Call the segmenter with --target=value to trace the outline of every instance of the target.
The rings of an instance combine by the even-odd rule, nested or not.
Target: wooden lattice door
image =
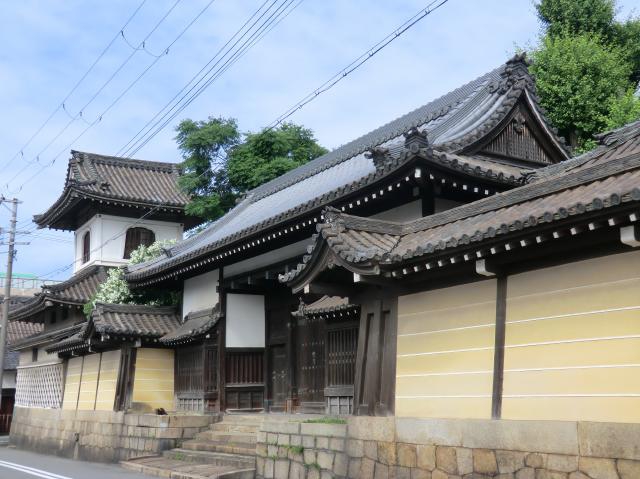
[[[324,412],[325,365],[326,361],[325,352],[326,323],[322,317],[302,318],[297,325],[297,357],[298,395],[301,412]]]

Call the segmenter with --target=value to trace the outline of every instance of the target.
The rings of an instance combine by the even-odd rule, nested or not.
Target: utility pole
[[[11,219],[9,233],[7,267],[6,272],[4,290],[4,296],[2,306],[2,313],[0,325],[0,408],[2,403],[2,397],[1,393],[4,374],[4,363],[6,348],[6,336],[8,321],[10,296],[11,292],[12,272],[15,247],[15,242],[17,218],[17,209],[19,201],[15,198],[10,200],[0,197],[0,204],[5,203],[11,203]]]

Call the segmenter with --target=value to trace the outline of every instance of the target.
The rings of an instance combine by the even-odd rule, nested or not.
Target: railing
[[[227,352],[226,361],[226,384],[263,384],[263,359],[264,353],[261,351],[252,352]]]
[[[57,284],[62,281],[51,280],[47,280],[39,278],[27,278],[13,277],[11,281],[11,288],[16,289],[39,289],[43,286]],[[4,288],[8,278],[0,277],[0,288]]]

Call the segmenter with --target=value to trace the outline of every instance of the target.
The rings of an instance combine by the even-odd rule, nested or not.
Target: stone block
[[[388,465],[377,462],[375,465],[374,479],[389,479],[389,467]]]
[[[304,463],[307,464],[311,464],[316,463],[316,453],[314,450],[310,449],[304,449],[303,454]]]
[[[329,438],[325,437],[316,437],[315,446],[318,449],[328,449],[329,447]]]
[[[569,474],[569,479],[590,479],[589,477],[582,473],[578,471]]]
[[[391,442],[395,440],[395,418],[390,417],[351,416],[348,420],[348,434],[350,438],[365,440],[373,440],[378,441]]]
[[[288,447],[282,446],[278,446],[277,451],[277,457],[280,458],[289,458],[290,451]]]
[[[263,431],[259,431],[256,435],[257,442],[261,443],[266,443],[267,441],[267,433]]]
[[[498,468],[499,473],[514,473],[525,466],[525,453],[517,451],[509,451],[499,450],[495,451]]]
[[[307,471],[307,479],[321,479],[321,475],[320,470],[314,467],[308,467],[306,473]]]
[[[415,469],[411,469],[411,479],[431,479],[431,472],[424,470],[425,469],[413,468]]]
[[[302,436],[302,446],[305,448],[315,448],[315,438],[312,436]]]
[[[260,426],[260,431],[287,434],[300,434],[300,422],[270,421],[266,421]]]
[[[577,471],[578,469],[578,457],[576,456],[562,455],[551,454],[547,455],[546,468],[552,471],[565,472],[567,473]]]
[[[347,424],[334,424],[312,423],[301,423],[301,433],[304,434],[319,436],[336,437],[345,437],[347,432]]]
[[[377,442],[378,449],[377,454],[379,462],[386,465],[397,465],[396,448],[396,444],[393,442]]]
[[[302,437],[298,435],[291,435],[289,441],[290,441],[290,445],[295,446],[301,446],[302,444]]]
[[[329,449],[330,449],[337,452],[344,452],[345,450],[345,439],[343,438],[330,438],[329,443]]]
[[[183,432],[182,428],[165,428],[155,429],[149,429],[154,432],[153,436],[158,438],[171,439],[178,439],[182,438]]]
[[[265,459],[261,457],[257,457],[256,462],[256,474],[259,478],[264,476],[264,471]]]
[[[396,439],[398,442],[430,445],[455,446],[462,446],[462,422],[454,420],[435,419],[396,418]]]
[[[459,476],[452,476],[442,470],[436,469],[432,473],[431,478],[434,479],[449,479],[453,477],[457,478]]]
[[[338,476],[342,477],[346,477],[348,472],[349,459],[347,455],[343,453],[337,453],[335,456],[333,466],[333,472]]]
[[[374,477],[375,463],[372,459],[366,457],[361,460],[361,465],[359,473],[357,477],[361,479],[370,479]]]
[[[289,470],[290,460],[282,460],[280,459],[275,461],[274,476],[275,479],[289,479]]]
[[[631,479],[640,478],[640,461],[635,461],[622,459],[617,461],[617,469],[619,473],[621,479]]]
[[[346,443],[346,451],[349,456],[355,458],[361,458],[364,454],[364,441],[356,439],[348,439]]]
[[[289,435],[287,434],[278,434],[278,436],[277,441],[278,445],[288,445],[290,444],[289,439]]]
[[[267,436],[267,443],[270,444],[277,444],[278,434],[276,433],[268,433]]]
[[[609,459],[585,457],[579,457],[579,470],[584,473],[592,479],[619,479],[615,465],[615,461],[613,459]]]
[[[261,457],[265,457],[268,455],[267,450],[267,445],[263,443],[259,443],[257,444],[256,445],[256,455]]]
[[[289,468],[289,479],[305,479],[306,475],[306,471],[304,465],[298,462],[291,462]]]
[[[333,470],[334,452],[322,451],[317,452],[317,457],[316,461],[322,469]]]
[[[498,468],[496,459],[495,454],[493,450],[483,449],[473,449],[473,466],[474,472],[490,475],[497,474],[498,472]]]
[[[274,478],[275,470],[275,461],[272,459],[266,459],[264,465],[264,478],[267,479],[272,479]]]
[[[411,468],[407,467],[399,466],[393,466],[389,468],[389,479],[411,479]]]
[[[609,423],[587,422],[578,422],[578,436],[579,440],[580,456],[590,456],[595,457],[640,460],[640,424],[626,423]]]
[[[436,449],[436,464],[437,468],[449,474],[458,474],[457,460],[455,448],[451,447],[442,446],[438,446]]]
[[[364,456],[375,461],[376,460],[378,459],[378,445],[376,441],[364,441]]]
[[[359,477],[359,475],[361,467],[361,459],[357,458],[353,459],[350,459],[349,463],[348,478],[353,479]]]
[[[432,471],[436,468],[436,457],[435,453],[436,447],[432,445],[417,445],[417,466],[422,469]]]
[[[417,448],[415,444],[411,444],[397,443],[397,465],[410,468],[417,467]]]
[[[465,475],[474,472],[474,467],[473,452],[471,449],[463,448],[456,448],[456,455],[459,475]]]
[[[277,456],[278,450],[278,446],[273,444],[269,444],[267,447],[267,455],[272,457]]]
[[[546,459],[545,455],[536,453],[531,453],[526,456],[525,462],[526,466],[534,468],[544,468],[546,464],[545,458]]]

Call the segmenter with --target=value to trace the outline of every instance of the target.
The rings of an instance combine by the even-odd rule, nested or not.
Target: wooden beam
[[[336,284],[321,283],[317,282],[313,282],[308,284],[304,287],[304,294],[317,294],[333,296],[345,296],[345,289],[344,285]]]
[[[506,308],[507,276],[498,276],[497,281],[496,314],[495,337],[493,377],[492,400],[492,419],[501,419],[504,368],[505,331],[506,327]]]
[[[481,275],[491,277],[496,275],[495,271],[492,267],[488,260],[484,259],[476,260],[476,273]]]

